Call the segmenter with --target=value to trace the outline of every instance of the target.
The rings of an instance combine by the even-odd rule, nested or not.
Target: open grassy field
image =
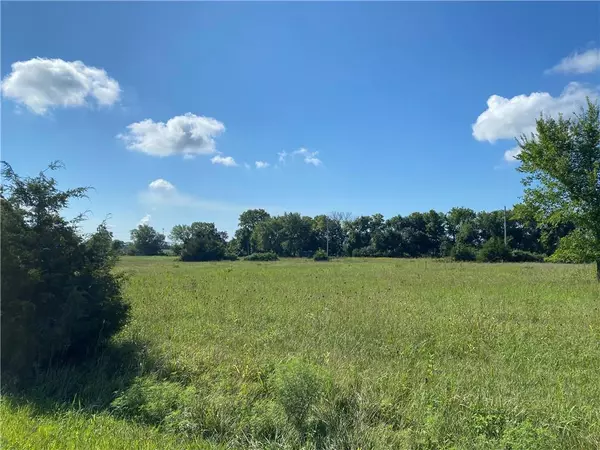
[[[125,292],[133,307],[132,322],[100,359],[78,369],[62,368],[45,374],[26,396],[2,400],[2,448],[274,448],[389,449],[417,448],[494,449],[600,449],[600,284],[594,280],[594,267],[581,265],[448,263],[434,260],[345,259],[322,263],[305,260],[285,260],[271,263],[231,262],[209,263],[179,263],[170,258],[123,258],[119,269],[130,273]]]

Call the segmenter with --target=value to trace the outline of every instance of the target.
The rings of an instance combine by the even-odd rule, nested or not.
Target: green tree
[[[1,267],[2,271],[1,296],[1,371],[20,380],[55,363],[59,364],[68,358],[82,358],[103,344],[126,323],[129,309],[121,294],[121,277],[113,272],[116,256],[112,249],[112,236],[103,222],[96,232],[86,237],[79,233],[78,226],[81,216],[72,221],[66,220],[60,215],[71,199],[84,197],[87,189],[81,188],[59,191],[55,180],[44,171],[37,176],[24,178],[18,176],[8,164],[3,163],[2,173],[3,179],[1,200]],[[48,169],[55,170],[61,165],[54,163]]]
[[[252,235],[257,225],[271,218],[270,214],[263,209],[250,209],[243,212],[239,217],[238,229],[235,234],[235,238],[239,241],[239,248],[249,255],[255,250],[252,247]]]
[[[525,187],[524,201],[534,212],[538,222],[552,225],[571,220],[586,238],[586,253],[592,255],[596,262],[598,282],[600,279],[600,117],[598,105],[588,100],[587,108],[567,120],[561,115],[557,119],[541,116],[536,122],[536,134],[529,137],[523,135],[518,141],[522,151],[517,157],[521,162],[519,172],[526,174],[523,181]],[[574,250],[580,246],[571,246]]]
[[[134,252],[138,255],[151,256],[160,254],[165,245],[165,237],[163,234],[159,233],[152,227],[146,224],[142,224],[135,229],[131,231],[131,239]]]
[[[200,222],[194,222],[190,226],[184,225],[179,225],[174,228],[176,237],[181,240],[180,260],[184,261],[209,261],[222,260],[225,255],[227,247],[227,233],[218,231],[214,223]],[[172,230],[171,236],[174,236]]]

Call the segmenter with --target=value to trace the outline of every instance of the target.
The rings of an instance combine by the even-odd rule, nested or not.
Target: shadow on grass
[[[94,413],[108,409],[111,403],[120,391],[126,390],[138,376],[164,370],[164,366],[157,358],[152,356],[147,345],[140,342],[129,341],[111,343],[88,359],[78,363],[68,362],[55,366],[37,374],[26,381],[21,381],[18,386],[8,377],[2,377],[2,400],[18,405],[25,404],[33,408],[34,413],[43,414],[53,413],[59,410],[75,409],[84,412]]]

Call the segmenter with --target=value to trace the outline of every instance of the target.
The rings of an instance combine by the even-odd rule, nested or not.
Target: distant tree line
[[[238,228],[231,240],[225,231],[219,231],[213,223],[195,222],[190,225],[176,225],[171,231],[169,245],[164,235],[147,225],[141,225],[131,231],[131,242],[114,241],[115,249],[123,253],[142,255],[156,255],[167,252],[178,256],[184,261],[197,261],[218,260],[246,256],[255,253],[272,252],[281,257],[311,257],[321,248],[330,256],[384,257],[441,257],[452,256],[458,259],[475,259],[481,250],[495,248],[501,253],[504,246],[504,210],[476,212],[470,208],[457,207],[446,213],[431,210],[425,213],[415,212],[405,216],[397,215],[386,220],[382,214],[353,217],[347,213],[334,213],[312,217],[293,212],[274,217],[262,209],[250,209],[240,215]],[[568,221],[550,226],[538,223],[522,204],[506,212],[507,252],[501,259],[526,258],[523,252],[544,257],[553,255],[562,239],[575,230],[575,225]]]

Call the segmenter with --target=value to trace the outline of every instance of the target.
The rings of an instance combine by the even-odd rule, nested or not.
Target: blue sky
[[[477,210],[496,209],[516,203],[522,191],[516,163],[509,161],[515,133],[529,132],[538,113],[570,112],[584,102],[586,96],[598,96],[600,56],[600,6],[596,3],[204,3],[2,3],[2,157],[20,173],[33,175],[53,160],[62,160],[68,169],[55,174],[63,187],[94,186],[89,199],[72,204],[73,211],[91,210],[85,230],[92,230],[106,215],[115,235],[123,240],[143,218],[159,230],[194,221],[210,221],[230,233],[235,230],[239,213],[248,207],[262,207],[275,214],[293,210],[312,215],[334,211],[391,216],[432,209],[445,211],[454,206],[467,206]],[[257,168],[257,162],[268,163],[268,167]]]

